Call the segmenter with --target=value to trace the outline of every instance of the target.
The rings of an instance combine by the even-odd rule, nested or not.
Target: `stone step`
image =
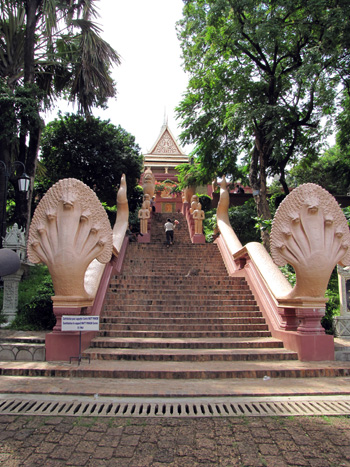
[[[110,337],[97,337],[91,342],[91,347],[96,348],[123,348],[134,349],[138,348],[169,349],[248,349],[269,348],[278,349],[283,348],[283,344],[280,340],[268,337],[234,338],[191,338],[186,340],[179,338],[136,338],[126,337],[122,338]]]
[[[115,292],[119,301],[123,300],[133,300],[139,303],[146,301],[158,301],[163,303],[165,302],[170,303],[179,302],[179,293],[167,294],[169,293],[159,294],[154,290],[145,289],[141,290],[132,291],[126,290],[116,290]],[[239,302],[244,302],[248,301],[256,303],[256,302],[253,296],[249,294],[236,294],[232,295],[228,294],[209,294],[207,293],[193,296],[190,292],[181,294],[180,302],[197,302],[195,303],[220,302],[229,301],[236,304]],[[116,297],[109,293],[106,300],[107,305],[109,300],[114,301]]]
[[[157,318],[143,317],[145,318],[127,316],[125,317],[114,317],[103,317],[100,321],[101,324],[134,324],[146,326],[158,325],[163,325],[167,326],[174,325],[182,325],[186,324],[187,326],[210,325],[218,324],[227,325],[247,324],[251,325],[260,324],[265,324],[265,319],[262,317],[217,318]]]
[[[235,299],[227,299],[223,300],[215,299],[210,299],[207,297],[201,300],[197,298],[191,299],[191,297],[187,298],[169,299],[161,300],[154,297],[143,298],[133,298],[127,299],[123,298],[123,306],[127,307],[130,306],[146,306],[150,305],[160,307],[160,308],[165,307],[168,309],[181,306],[204,307],[207,309],[214,307],[216,308],[220,307],[243,306],[245,305],[250,306],[256,305],[256,301],[252,299],[251,300]],[[115,297],[108,297],[106,300],[106,306],[113,305],[117,302],[120,303],[121,299],[122,298],[118,295]]]
[[[258,337],[271,337],[271,333],[266,330],[258,330],[234,331],[230,330],[222,331],[183,331],[179,332],[175,331],[165,331],[132,330],[125,330],[115,331],[109,330],[107,331],[100,331],[98,335],[105,337],[128,337],[151,338],[180,338],[184,339],[193,338],[217,338]]]
[[[185,332],[191,332],[195,331],[204,332],[219,332],[242,331],[249,331],[253,328],[254,331],[267,331],[268,327],[266,323],[261,324],[257,323],[239,324],[197,324],[193,323],[181,324],[177,324],[169,322],[158,323],[144,323],[140,324],[128,323],[123,324],[121,323],[108,323],[102,322],[100,326],[102,331],[123,331],[127,330],[134,331],[141,331],[146,330],[151,332],[154,331],[158,332],[162,331]]]
[[[210,275],[214,278],[220,276],[223,270],[218,270],[213,268],[207,269],[201,269],[198,273],[192,274],[190,271],[192,267],[191,265],[187,265],[187,266],[180,269],[168,268],[169,269],[152,268],[154,269],[144,268],[136,268],[124,267],[123,272],[132,276],[142,276],[146,275],[154,277],[168,277],[169,279],[173,278],[179,279],[184,278],[188,279],[188,275],[200,278],[205,277],[208,282]]]
[[[186,296],[202,298],[210,297],[227,299],[228,298],[233,298],[246,299],[253,298],[253,295],[249,289],[239,288],[234,288],[230,287],[225,289],[221,288],[214,288],[211,286],[204,285],[201,289],[194,294],[193,287],[190,286],[182,287],[181,292],[181,296]],[[154,287],[146,286],[142,284],[132,286],[131,284],[124,288],[122,283],[117,286],[110,286],[108,291],[114,293],[118,293],[118,297],[124,295],[128,297],[131,295],[136,294],[140,296],[140,297],[149,295],[152,291],[155,292]],[[169,296],[174,297],[179,297],[179,290],[175,288],[157,292],[157,297],[158,295],[162,300]]]
[[[200,269],[194,273],[191,272],[193,267],[195,268],[197,267],[190,264],[187,265],[183,265],[172,268],[171,267],[162,269],[156,266],[152,267],[128,266],[124,266],[123,272],[134,276],[141,275],[148,275],[157,276],[161,275],[162,277],[166,276],[179,278],[183,277],[187,277],[189,275],[200,277],[207,277],[210,275],[218,277],[222,273],[222,269],[217,268],[213,267],[209,268],[196,268]]]
[[[201,320],[202,319],[234,318],[261,318],[263,314],[259,311],[232,311],[210,312],[205,311],[199,312],[184,312],[162,311],[117,311],[113,310],[109,312],[105,311],[101,321],[107,318],[123,319],[128,317],[141,319],[154,318],[170,318],[179,319],[184,318]]]
[[[130,258],[128,266],[143,266],[147,265],[149,267],[154,266],[158,266],[164,269],[171,267],[176,268],[177,266],[181,266],[185,264],[192,264],[204,267],[209,265],[213,267],[217,267],[223,269],[224,267],[222,263],[223,262],[219,262],[219,258],[214,258],[213,255],[209,255],[206,257],[202,255],[199,259],[198,254],[194,255],[186,254],[186,251],[179,254],[177,256],[178,263],[174,263],[170,262],[168,258],[162,259],[158,261],[155,257],[154,251],[144,254],[140,253],[136,258],[134,257]]]
[[[104,306],[106,311],[129,311],[127,310],[136,311],[172,311],[176,312],[187,311],[191,312],[196,311],[206,311],[206,310],[210,312],[214,311],[259,311],[258,306],[254,305],[229,305],[225,306],[215,305],[199,305],[197,306],[189,304],[187,305],[172,305],[171,307],[167,305],[159,306],[161,305],[137,305],[112,304]],[[116,298],[117,304],[119,302]]]
[[[157,285],[163,285],[170,286],[170,289],[174,289],[179,286],[186,288],[201,285],[206,288],[225,287],[226,289],[241,290],[250,290],[248,284],[243,280],[235,280],[227,276],[218,277],[216,276],[206,276],[206,278],[200,278],[197,276],[190,276],[185,278],[181,277],[169,277],[161,275],[157,277],[144,275],[125,275],[123,272],[121,275],[115,276],[111,279],[110,285],[119,284],[119,283],[132,284],[139,282],[149,284],[154,284],[156,280]]]
[[[350,362],[321,362],[277,361],[246,361],[224,362],[219,361],[207,362],[183,362],[113,361],[93,360],[89,363],[85,359],[78,365],[75,361],[71,364],[67,362],[0,362],[0,375],[7,376],[16,376],[78,378],[135,378],[183,380],[191,379],[202,380],[218,379],[259,378],[267,377],[274,378],[305,378],[328,377],[346,377],[350,375]]]
[[[297,360],[297,354],[283,349],[267,349],[263,348],[255,349],[142,349],[134,349],[90,348],[83,352],[83,356],[88,357],[94,360],[114,360],[145,361],[194,362],[217,361],[239,361],[243,360],[247,361],[266,360],[272,361],[279,360]]]
[[[152,291],[161,289],[159,293],[159,297],[166,296],[174,296],[178,297],[179,295],[202,296],[217,296],[224,295],[225,298],[238,297],[248,298],[254,296],[246,286],[227,286],[213,285],[199,282],[196,284],[187,284],[187,285],[173,283],[166,284],[157,280],[152,281],[138,280],[136,277],[135,280],[126,282],[121,281],[117,283],[111,283],[107,292],[116,293],[123,293],[127,294],[132,293],[148,294]]]

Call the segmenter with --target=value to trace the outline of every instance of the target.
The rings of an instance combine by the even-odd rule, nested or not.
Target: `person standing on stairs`
[[[178,222],[176,221],[172,222],[170,218],[168,218],[166,223],[164,225],[166,236],[166,243],[168,248],[170,246],[168,245],[173,245],[174,239],[174,231],[175,227]]]

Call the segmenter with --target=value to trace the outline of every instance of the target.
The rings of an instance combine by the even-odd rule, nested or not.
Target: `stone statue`
[[[111,260],[113,243],[112,230],[106,213],[96,195],[90,188],[80,181],[75,179],[63,179],[51,187],[42,199],[37,207],[29,230],[28,247],[28,259],[34,263],[46,263],[52,277],[55,294],[53,298],[54,305],[63,306],[70,306],[74,305],[87,306],[91,305],[92,299],[84,289],[84,277],[86,269],[95,258],[102,263],[107,263]]]
[[[145,171],[144,173],[143,180],[143,191],[144,195],[149,195],[150,199],[154,196],[155,188],[155,178],[149,166]]]
[[[147,208],[151,213],[152,208],[151,207],[151,198],[149,194],[145,194],[143,198],[143,203],[142,207]]]
[[[280,205],[273,221],[271,233],[271,255],[277,266],[282,266],[288,263],[292,265],[296,274],[296,285],[284,299],[303,298],[323,298],[326,290],[331,273],[337,263],[343,266],[350,265],[350,234],[346,219],[334,197],[318,185],[310,183],[299,186],[293,190]]]
[[[203,221],[205,218],[205,214],[203,210],[202,211],[201,203],[198,203],[196,208],[193,212],[193,218],[195,222],[195,234],[202,234],[203,232]]]
[[[197,195],[192,195],[191,199],[191,203],[190,212],[192,215],[195,209],[196,211],[197,207],[198,204],[199,200],[199,199]]]
[[[148,230],[148,220],[150,217],[150,211],[147,205],[146,201],[144,201],[141,208],[138,213],[138,217],[140,220],[140,233],[143,234],[147,234]]]
[[[7,229],[5,237],[3,241],[3,248],[11,249],[16,252],[22,262],[26,260],[26,248],[25,229],[19,228],[17,223],[14,223],[13,226]]]

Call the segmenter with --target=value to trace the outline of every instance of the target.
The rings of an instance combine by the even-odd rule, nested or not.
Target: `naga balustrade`
[[[325,190],[314,184],[302,185],[291,192],[280,205],[273,222],[271,234],[271,257],[261,243],[250,242],[243,247],[231,226],[228,218],[229,196],[225,178],[221,184],[219,204],[217,210],[217,221],[221,236],[216,240],[230,276],[240,276],[246,279],[267,322],[272,336],[282,340],[286,348],[297,352],[300,360],[307,361],[334,360],[334,336],[326,335],[320,320],[324,316],[326,302],[325,293],[330,276],[336,264],[344,266],[350,264],[350,235],[346,220],[336,200]],[[291,264],[296,272],[296,285],[292,288],[278,267],[287,263]]]

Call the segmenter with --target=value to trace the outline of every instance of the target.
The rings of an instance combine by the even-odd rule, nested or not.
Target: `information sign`
[[[99,330],[99,316],[72,315],[62,315],[62,331],[95,331]]]

